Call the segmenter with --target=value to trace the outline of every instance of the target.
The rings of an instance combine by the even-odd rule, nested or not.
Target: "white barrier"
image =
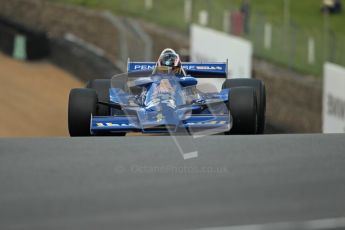
[[[153,7],[153,0],[145,0],[145,9],[147,10],[151,10]]]
[[[269,50],[270,48],[271,50],[272,44],[272,27],[271,23],[266,23],[264,29],[264,45],[265,49]]]
[[[192,20],[193,7],[193,3],[192,0],[185,0],[184,3],[184,13],[185,21],[186,23],[190,23]]]
[[[222,32],[216,31],[212,29],[207,28],[196,25],[191,25],[191,38],[190,42],[191,44],[191,58],[193,62],[211,62],[215,61],[222,62],[226,61],[228,58],[229,64],[229,77],[234,78],[251,78],[252,66],[252,59],[253,51],[252,44],[248,41],[238,37],[232,36]]]
[[[204,10],[201,10],[199,13],[199,20],[198,20],[200,25],[205,26],[207,26],[209,22],[209,16],[208,11]]]
[[[345,133],[345,68],[331,63],[326,63],[324,67],[324,82],[323,105],[323,133]]]

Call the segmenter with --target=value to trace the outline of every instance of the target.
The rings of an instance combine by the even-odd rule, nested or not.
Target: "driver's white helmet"
[[[180,68],[181,66],[181,61],[179,55],[172,49],[168,48],[168,49],[163,50],[158,60],[157,65],[158,66],[163,66],[175,68],[177,67]]]

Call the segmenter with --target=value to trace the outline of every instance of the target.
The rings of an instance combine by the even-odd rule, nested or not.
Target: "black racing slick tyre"
[[[72,89],[69,96],[68,113],[68,124],[70,136],[74,137],[81,136],[91,136],[90,129],[90,125],[91,115],[96,113],[98,100],[95,90],[89,89]]]
[[[86,87],[86,88],[95,90],[97,94],[98,98],[98,101],[103,102],[109,103],[110,99],[109,90],[112,86],[111,84],[116,87],[119,88],[123,89],[125,83],[120,81],[116,82],[115,83],[115,79],[112,83],[110,79],[96,79],[98,80],[93,80],[89,81]],[[96,115],[99,116],[110,116],[110,107],[105,105],[98,104],[97,107],[97,111]],[[114,134],[109,134],[109,136],[124,136],[127,134],[125,133],[112,133]],[[125,114],[120,110],[116,110],[115,115],[117,115],[124,116]]]
[[[264,134],[265,130],[266,112],[266,91],[264,82],[260,80],[254,79],[229,79],[224,82],[222,89],[237,87],[250,87],[254,88],[256,94],[257,104],[258,123],[258,127],[257,134]]]
[[[233,125],[231,131],[225,134],[249,135],[257,133],[257,125],[258,121],[257,116],[257,102],[255,90],[251,87],[236,87],[230,89],[229,94],[229,99],[228,106],[230,113],[232,117]]]
[[[109,90],[111,86],[110,79],[101,79],[97,80],[93,80],[89,81],[86,87],[86,88],[95,90],[96,93],[100,102],[104,102],[108,103],[109,101]],[[110,114],[110,110],[109,106],[103,105],[98,105],[97,108],[97,116],[109,116]]]

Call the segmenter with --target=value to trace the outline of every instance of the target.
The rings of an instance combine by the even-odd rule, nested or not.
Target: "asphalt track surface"
[[[81,138],[21,139],[0,139],[0,229],[174,229],[266,229],[288,229],[287,224],[275,225],[260,225],[270,223],[284,223],[345,217],[345,135],[269,135],[265,136],[213,136],[196,139],[195,144],[198,151],[198,158],[184,160],[171,137]],[[315,227],[315,222],[308,222],[310,229],[329,229],[330,225],[323,224],[323,228]],[[317,223],[343,223],[343,221],[326,221]],[[241,226],[246,225],[240,228],[235,227],[217,228],[227,226]],[[342,225],[332,229],[344,229]]]

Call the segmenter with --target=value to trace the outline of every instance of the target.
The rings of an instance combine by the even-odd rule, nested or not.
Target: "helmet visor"
[[[167,53],[169,54],[164,54],[161,58],[160,63],[163,67],[164,66],[174,67],[178,61],[178,59],[177,55],[172,53]]]

